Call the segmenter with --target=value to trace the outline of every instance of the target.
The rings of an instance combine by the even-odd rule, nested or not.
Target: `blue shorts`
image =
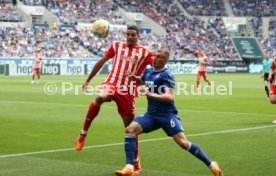
[[[180,132],[182,132],[184,131],[182,126],[180,122],[180,118],[175,114],[166,114],[158,115],[153,115],[146,113],[134,119],[134,121],[138,123],[142,126],[143,130],[144,133],[148,133],[156,130],[160,128],[162,128],[164,131],[168,136],[172,136]]]

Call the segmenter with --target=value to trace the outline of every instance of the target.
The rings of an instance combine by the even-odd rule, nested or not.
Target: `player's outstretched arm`
[[[95,76],[104,64],[105,63],[110,59],[108,58],[105,57],[101,58],[101,59],[97,61],[92,70],[90,74],[86,80],[86,81],[83,86],[83,90],[85,90],[87,87],[92,78]]]
[[[131,78],[131,80],[135,82],[137,86],[144,85],[144,81],[142,81],[141,77],[133,75],[132,73],[130,76],[129,74],[129,78]]]
[[[150,93],[148,90],[146,94],[147,97],[155,100],[169,103],[173,103],[174,101],[174,89],[169,88],[165,88],[165,93],[163,94],[158,94]]]
[[[192,68],[194,69],[200,65],[198,64],[197,64]]]

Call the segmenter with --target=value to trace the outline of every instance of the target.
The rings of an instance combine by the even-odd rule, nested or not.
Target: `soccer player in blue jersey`
[[[165,49],[161,49],[156,52],[154,57],[153,68],[145,70],[141,78],[133,75],[129,76],[136,82],[137,85],[145,85],[145,88],[141,89],[142,93],[147,96],[148,104],[147,112],[144,114],[134,119],[131,123],[126,129],[125,144],[126,162],[126,166],[121,170],[115,171],[116,176],[131,176],[135,175],[133,170],[134,166],[134,157],[136,146],[136,135],[143,133],[148,133],[161,128],[165,131],[168,136],[172,137],[175,142],[182,148],[186,150],[199,159],[208,167],[209,167],[214,176],[223,176],[223,174],[216,162],[210,160],[206,155],[197,145],[190,142],[186,138],[179,118],[177,114],[177,110],[174,104],[174,93],[175,81],[174,77],[171,73],[165,66],[169,58],[169,52]]]
[[[263,69],[261,77],[264,77],[265,90],[267,95],[268,100],[269,98],[269,91],[268,84],[269,80],[268,80],[270,69],[271,71],[271,66],[273,61],[274,60],[270,59],[270,55],[269,54],[265,54],[265,58],[262,63],[263,67]],[[271,84],[271,81],[270,82]]]

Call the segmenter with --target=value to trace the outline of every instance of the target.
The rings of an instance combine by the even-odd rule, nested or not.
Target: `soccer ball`
[[[93,23],[92,28],[92,32],[96,37],[101,38],[106,38],[108,35],[110,31],[110,26],[108,21],[104,20],[100,19],[102,20],[98,20]]]

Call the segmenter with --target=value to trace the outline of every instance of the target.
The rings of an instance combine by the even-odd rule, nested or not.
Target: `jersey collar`
[[[160,72],[166,69],[166,67],[164,67],[164,68],[156,70],[153,68],[153,71],[156,72]]]

